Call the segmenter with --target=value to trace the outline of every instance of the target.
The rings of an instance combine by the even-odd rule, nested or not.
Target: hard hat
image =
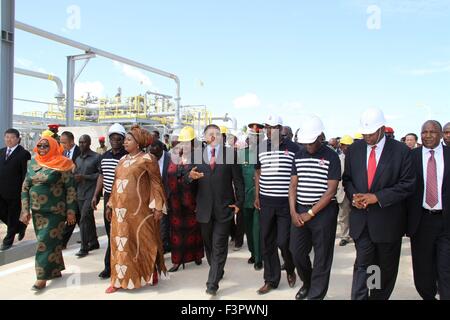
[[[348,135],[344,135],[340,140],[340,144],[345,145],[352,145],[354,141],[352,137]]]
[[[224,135],[228,134],[229,131],[227,127],[225,126],[220,126],[220,130],[221,134],[226,134]]]
[[[364,138],[362,134],[360,133],[355,133],[354,138],[354,140],[362,140]]]
[[[374,133],[386,124],[386,120],[383,111],[378,108],[369,108],[362,113],[360,120],[360,126],[361,130],[360,130],[363,135],[366,134],[372,134]]]
[[[124,137],[126,136],[126,132],[125,128],[121,125],[117,123],[111,126],[108,132],[108,136],[111,136],[113,134],[118,134]]]
[[[196,135],[194,129],[191,127],[184,127],[181,131],[178,137],[178,141],[181,142],[189,142],[195,139]]]
[[[54,136],[54,132],[53,132],[49,130],[46,130],[42,132],[41,136],[42,138],[47,137],[52,137]]]
[[[393,128],[391,127],[386,127],[385,129],[385,133],[390,134],[394,134],[395,132]]]
[[[283,121],[281,117],[276,115],[272,115],[274,114],[270,115],[269,116],[264,124],[264,125],[272,127],[278,126],[282,126],[283,125]]]
[[[302,144],[309,144],[314,143],[317,139],[324,131],[324,127],[323,123],[320,118],[314,115],[310,115],[303,118],[302,124],[300,128],[300,134],[298,138],[298,142]]]
[[[103,136],[102,136],[98,138],[99,142],[105,142],[106,138]]]
[[[50,129],[59,129],[60,127],[60,125],[58,124],[49,124],[48,127]]]

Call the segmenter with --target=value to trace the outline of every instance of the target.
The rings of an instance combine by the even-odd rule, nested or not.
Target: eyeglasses
[[[38,144],[37,147],[37,149],[48,149],[50,146],[47,144]]]

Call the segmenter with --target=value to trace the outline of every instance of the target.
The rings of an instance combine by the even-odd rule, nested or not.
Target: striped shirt
[[[268,142],[268,147],[264,150],[260,150],[258,157],[258,162],[255,168],[261,171],[259,183],[260,205],[263,206],[289,206],[288,197],[292,166],[295,155],[299,150],[300,146],[290,141],[284,141],[279,147],[272,150],[270,142]]]
[[[328,181],[331,180],[341,181],[341,166],[339,157],[337,153],[326,146],[322,146],[316,154],[312,155],[307,152],[306,149],[300,151],[296,154],[292,169],[292,176],[298,176],[297,195],[297,203],[306,206],[312,206],[319,202],[321,198],[328,189]],[[333,200],[336,200],[334,196]]]
[[[117,154],[113,154],[111,149],[103,154],[101,158],[99,171],[103,178],[103,187],[105,193],[111,193],[115,177],[115,170],[120,160],[123,156],[127,155],[126,149],[121,149]]]

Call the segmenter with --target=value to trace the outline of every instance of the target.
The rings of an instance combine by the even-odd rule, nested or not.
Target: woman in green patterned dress
[[[74,166],[73,161],[62,156],[62,149],[56,140],[51,137],[42,137],[34,150],[35,156],[28,164],[27,173],[22,190],[22,208],[21,221],[28,225],[32,217],[38,244],[35,263],[37,280],[32,290],[39,291],[45,288],[48,280],[61,277],[61,271],[65,269],[62,252],[62,235],[66,220],[70,226],[76,222],[75,214],[77,209],[75,185],[72,170]]]

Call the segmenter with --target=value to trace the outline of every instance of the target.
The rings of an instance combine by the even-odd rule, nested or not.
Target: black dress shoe
[[[301,289],[298,292],[295,297],[296,300],[302,300],[306,299],[307,296],[309,292],[309,288],[310,287],[303,285]]]
[[[339,244],[339,246],[343,247],[344,246],[345,246],[350,242],[344,239],[342,239]]]
[[[100,249],[100,245],[98,242],[92,245],[90,245],[89,244],[88,251],[92,251]]]
[[[1,248],[0,246],[0,251],[5,251],[9,250],[12,246],[12,244],[2,244]]]
[[[98,278],[105,279],[109,279],[111,276],[110,271],[106,270],[103,270],[98,276],[100,277]]]
[[[248,263],[249,264],[254,264],[255,263],[255,259],[256,258],[253,257],[249,258]]]
[[[296,275],[294,271],[293,273],[289,274],[287,274],[287,280],[290,288],[293,288],[295,286],[296,280]]]
[[[25,225],[24,224],[21,228],[21,229],[18,234],[18,241],[22,241],[24,239],[27,226]]]
[[[286,269],[284,262],[281,266],[281,270],[283,271],[287,270]]]
[[[213,296],[216,296],[217,294],[217,289],[209,288],[206,289],[206,294]]]
[[[169,268],[168,272],[173,273],[178,271],[181,265],[182,267],[183,265],[183,269],[185,269],[185,265],[184,263],[182,264],[174,265],[170,270]]]
[[[254,268],[257,272],[258,271],[263,269],[263,263],[261,262],[257,263],[254,264]]]
[[[80,250],[77,254],[76,252],[76,256],[80,258],[86,257],[89,253],[88,251]]]
[[[202,260],[197,260],[196,259],[195,264],[198,266],[202,265]]]

